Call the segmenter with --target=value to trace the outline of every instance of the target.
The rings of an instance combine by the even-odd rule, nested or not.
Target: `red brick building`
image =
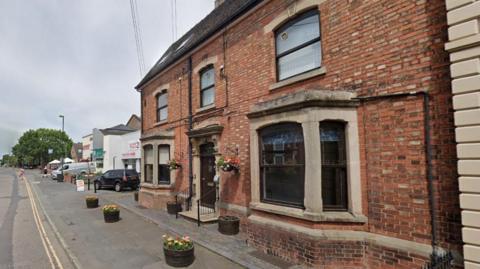
[[[428,261],[431,253],[453,252],[457,263],[461,265],[461,229],[448,55],[444,50],[447,34],[445,3],[441,0],[424,1],[314,0],[227,0],[170,47],[136,88],[141,94],[142,126],[142,182],[139,201],[144,206],[163,209],[166,202],[179,193],[181,197],[192,197],[193,207],[199,199],[202,208],[215,208],[222,213],[241,216],[243,230],[248,236],[248,243],[266,252],[293,262],[326,268],[419,268]],[[239,159],[239,172],[224,172],[215,165],[222,158]],[[169,171],[168,164],[174,158],[182,167]]]

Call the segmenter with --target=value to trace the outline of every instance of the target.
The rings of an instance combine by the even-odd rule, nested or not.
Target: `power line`
[[[130,0],[130,7],[131,11],[132,23],[134,31],[135,40],[137,53],[137,58],[139,67],[140,75],[143,77],[145,73],[145,68],[146,70],[145,64],[143,50],[142,34],[140,26],[140,22],[139,18],[137,5],[136,0]]]
[[[171,17],[172,35],[172,43],[176,41],[177,37],[177,17],[176,4],[176,0],[171,0]]]

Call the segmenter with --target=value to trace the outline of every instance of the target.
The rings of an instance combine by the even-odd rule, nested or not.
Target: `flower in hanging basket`
[[[220,157],[218,161],[217,162],[217,167],[218,167],[223,171],[227,172],[234,171],[238,171],[240,168],[240,160],[236,157],[228,157],[225,159],[224,157]]]
[[[175,170],[180,168],[182,166],[174,159],[170,159],[168,163],[170,171],[171,170]]]

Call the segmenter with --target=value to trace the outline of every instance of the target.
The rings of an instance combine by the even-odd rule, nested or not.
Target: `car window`
[[[107,178],[111,176],[111,171],[108,171],[104,173],[103,176]]]
[[[127,177],[128,176],[137,176],[138,175],[136,171],[134,170],[126,170]]]

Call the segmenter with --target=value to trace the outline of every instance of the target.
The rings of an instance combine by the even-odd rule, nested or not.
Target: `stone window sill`
[[[348,212],[308,212],[302,209],[263,203],[254,203],[250,203],[250,208],[257,210],[275,214],[283,215],[295,218],[302,219],[315,222],[335,222],[358,223],[366,223],[368,219],[363,215],[355,214]]]
[[[325,66],[323,66],[319,68],[290,78],[277,82],[271,85],[270,84],[269,90],[276,90],[276,89],[291,85],[296,83],[299,82],[325,74],[326,70]]]
[[[166,119],[155,123],[154,125],[155,127],[167,124],[168,123],[168,119]]]
[[[210,105],[196,109],[195,112],[196,113],[200,113],[211,110],[215,109],[215,104],[212,104]]]
[[[173,189],[174,185],[175,184],[169,183],[171,184],[156,184],[144,182],[139,185],[142,187],[144,187],[150,189]]]

